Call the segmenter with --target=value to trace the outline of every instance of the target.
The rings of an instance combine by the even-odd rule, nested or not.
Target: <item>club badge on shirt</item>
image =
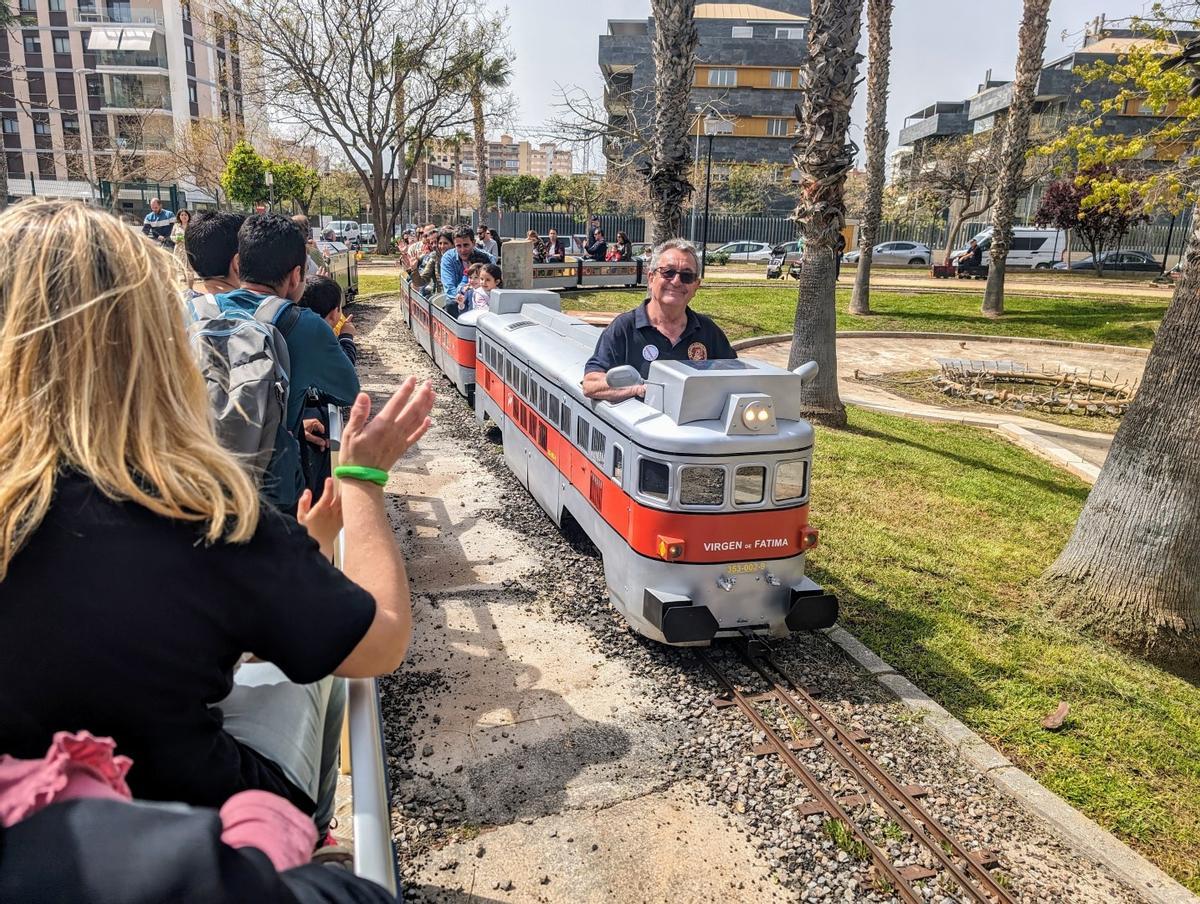
[[[688,359],[695,361],[702,361],[707,360],[708,356],[706,346],[700,342],[692,342],[688,348]]]
[[[655,360],[659,357],[660,352],[656,345],[651,344],[644,347],[642,354],[644,359],[651,362]]]

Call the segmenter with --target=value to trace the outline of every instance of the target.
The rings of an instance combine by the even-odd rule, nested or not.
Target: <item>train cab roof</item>
[[[518,313],[481,318],[480,327],[485,336],[491,333],[537,371],[556,382],[579,404],[647,448],[684,454],[785,452],[812,445],[813,429],[802,417],[800,402],[802,378],[796,374],[752,358],[704,361],[655,361],[649,367],[645,400],[631,399],[615,404],[586,399],[581,387],[585,364],[595,349],[601,330],[545,304],[524,305]]]

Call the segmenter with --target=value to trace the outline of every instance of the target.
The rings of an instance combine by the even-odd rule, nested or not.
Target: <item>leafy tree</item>
[[[569,183],[567,177],[559,174],[553,174],[543,179],[541,184],[539,201],[551,209],[565,205],[568,199]]]
[[[886,121],[891,45],[891,22],[894,0],[868,0],[867,16],[869,43],[869,55],[866,138],[867,178],[859,238],[859,258],[849,308],[850,313],[860,315],[870,314],[870,279],[873,251],[882,214],[887,136]]]
[[[494,204],[498,202],[512,210],[520,210],[522,205],[538,199],[540,191],[540,181],[537,177],[529,175],[502,175],[493,177],[488,183],[487,202]]]
[[[239,141],[230,153],[221,177],[221,186],[232,201],[245,206],[252,206],[269,196],[265,178],[269,163],[246,141]]]
[[[292,199],[307,216],[313,198],[321,183],[320,175],[311,168],[297,161],[284,160],[268,162],[268,168],[274,179],[274,193],[277,200]]]
[[[514,208],[520,210],[522,205],[535,202],[540,198],[541,181],[538,177],[526,174],[516,176],[513,188]]]
[[[594,212],[599,209],[606,199],[605,188],[604,184],[596,181],[587,175],[577,174],[570,177],[568,184],[567,197],[568,208],[578,215],[589,216]]]
[[[1050,0],[1024,0],[1023,15],[1018,34],[1018,54],[1010,104],[1005,124],[999,164],[999,178],[996,188],[996,201],[992,213],[993,236],[989,254],[989,271],[981,312],[987,317],[999,317],[1003,312],[1006,262],[1012,236],[1016,204],[1026,166],[1026,158],[1030,143],[1030,124],[1037,82],[1041,72],[1048,22]]]
[[[730,165],[728,177],[723,187],[721,203],[726,212],[733,215],[750,216],[762,216],[776,188],[776,183],[769,167],[746,163]]]
[[[1121,178],[1112,167],[1095,166],[1071,179],[1059,180],[1048,185],[1035,216],[1037,225],[1050,225],[1060,229],[1073,230],[1083,239],[1092,255],[1093,267],[1098,276],[1103,276],[1103,256],[1108,247],[1122,238],[1133,225],[1146,219],[1140,200],[1137,196],[1127,197],[1119,193],[1093,199],[1093,182],[1106,177]]]

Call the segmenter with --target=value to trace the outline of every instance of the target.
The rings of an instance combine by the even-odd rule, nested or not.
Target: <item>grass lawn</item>
[[[852,409],[849,430],[817,433],[812,511],[823,540],[812,558],[816,578],[843,600],[842,623],[885,659],[1049,787],[1198,893],[1200,886],[1200,688],[1074,634],[1046,619],[1035,581],[1065,543],[1088,492],[1085,484],[981,430],[931,424]],[[1071,704],[1071,714],[1060,733],[1043,730],[1038,723],[1063,700]]]
[[[979,315],[982,285],[978,296],[946,293],[915,294],[875,290],[871,294],[872,317],[853,317],[845,313],[850,288],[838,289],[838,330],[891,330],[1006,335],[1071,340],[1148,347],[1167,306],[1167,300],[1137,298],[1123,299],[1087,297],[1050,298],[1009,295],[1005,299],[1006,315],[995,321]],[[762,287],[731,287],[709,286],[700,289],[692,306],[713,317],[733,340],[752,336],[792,332],[797,298],[796,286]],[[592,290],[563,293],[563,307],[574,310],[620,311],[635,306],[644,296],[643,290]]]
[[[359,273],[359,295],[366,295],[384,292],[390,292],[399,293],[399,278],[397,272],[379,272]]]

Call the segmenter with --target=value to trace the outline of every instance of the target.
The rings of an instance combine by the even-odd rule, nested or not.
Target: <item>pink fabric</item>
[[[221,838],[224,843],[235,848],[254,847],[266,854],[278,871],[296,867],[309,862],[317,839],[317,832],[313,821],[285,799],[265,791],[251,790],[235,794],[221,808],[220,815],[224,828]]]
[[[115,744],[110,738],[97,738],[85,731],[77,733],[57,732],[47,753],[42,760],[20,760],[7,755],[0,756],[0,823],[8,828],[53,803],[84,797],[129,800],[133,797],[124,779],[133,762],[127,757],[114,755]]]

